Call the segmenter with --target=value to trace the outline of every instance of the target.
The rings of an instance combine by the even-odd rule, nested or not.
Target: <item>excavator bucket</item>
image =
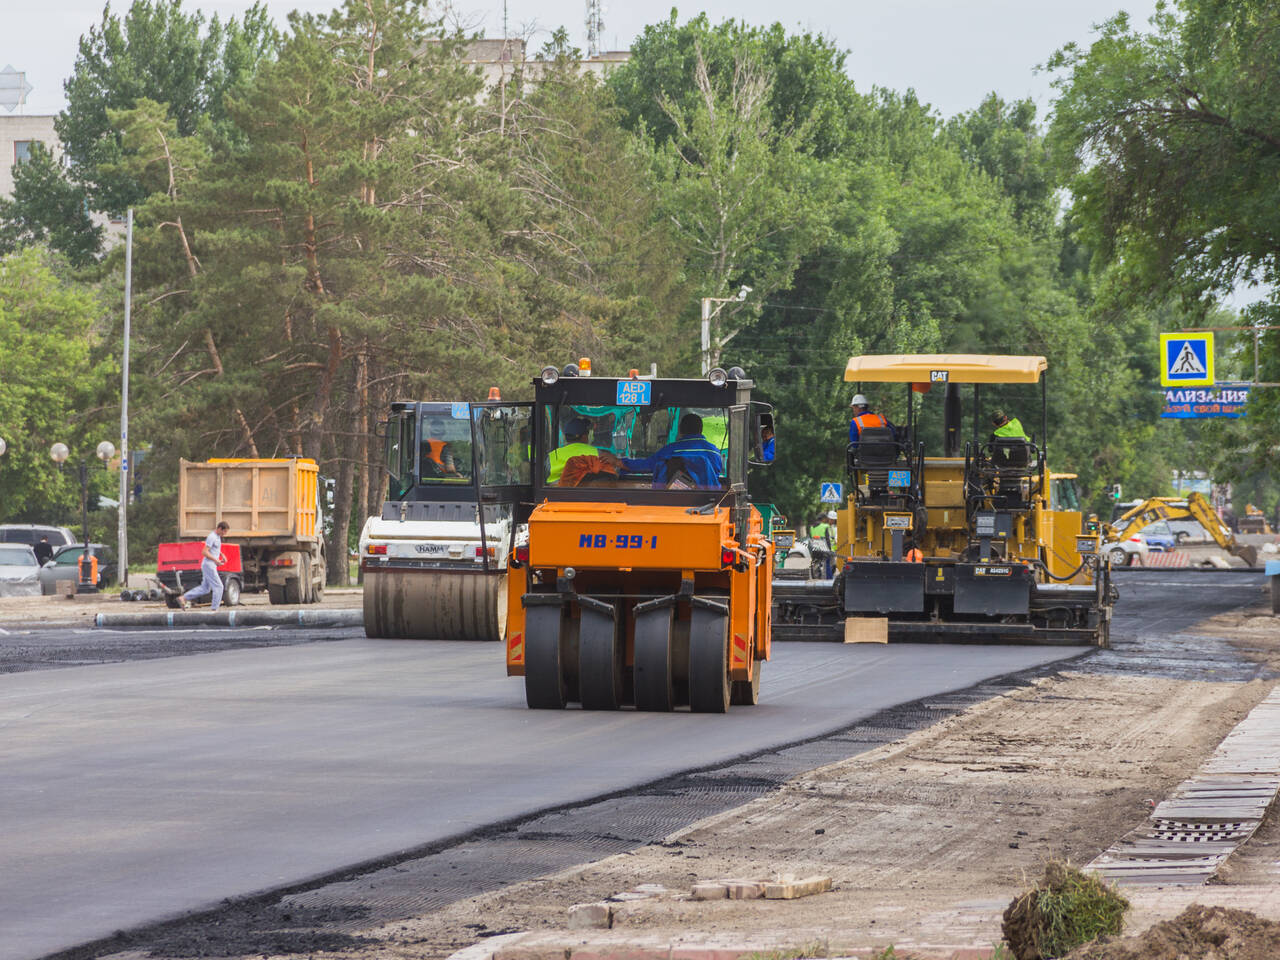
[[[1237,544],[1231,548],[1231,553],[1244,561],[1248,566],[1252,567],[1257,566],[1257,551],[1255,547],[1251,545]]]

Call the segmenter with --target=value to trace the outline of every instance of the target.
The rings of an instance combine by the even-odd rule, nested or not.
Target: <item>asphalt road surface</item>
[[[546,808],[606,794],[673,773],[834,730],[880,708],[1071,655],[1073,649],[781,644],[765,670],[761,705],[716,715],[528,711],[521,680],[505,677],[499,645],[356,639],[13,673],[0,679],[0,958],[25,960],[110,934],[116,930],[214,905],[224,898],[279,887]]]
[[[0,637],[0,670],[23,670],[0,680],[0,958],[33,958],[145,923],[214,906],[224,899],[284,887],[562,804],[569,804],[839,729],[891,706],[1076,654],[1063,648],[779,644],[766,672],[761,705],[715,716],[527,711],[520,679],[505,678],[497,645],[370,641],[351,631],[225,631],[45,632]],[[1257,602],[1261,577],[1235,574],[1176,575],[1155,570],[1122,573],[1115,636],[1140,638],[1103,660],[1150,659],[1178,672],[1201,667],[1155,644],[1205,616]]]

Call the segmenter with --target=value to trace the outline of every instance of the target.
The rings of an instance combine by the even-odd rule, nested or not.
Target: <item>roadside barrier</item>
[[[1174,550],[1166,552],[1150,552],[1145,558],[1140,556],[1135,559],[1139,562],[1135,565],[1146,567],[1181,568],[1190,566],[1190,560],[1189,555],[1181,551]]]

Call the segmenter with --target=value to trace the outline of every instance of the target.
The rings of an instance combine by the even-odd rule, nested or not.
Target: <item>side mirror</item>
[[[384,420],[380,420],[375,423],[373,432],[376,437],[384,439],[387,437],[388,431],[389,420],[385,419]]]
[[[775,460],[775,426],[774,407],[770,404],[760,401],[750,401],[751,413],[749,424],[750,432],[750,449],[749,464],[753,466],[767,466]]]

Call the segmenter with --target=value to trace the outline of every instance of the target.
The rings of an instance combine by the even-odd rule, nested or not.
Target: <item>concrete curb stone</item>
[[[513,938],[532,937],[537,941],[523,944],[514,939],[502,944],[493,944],[491,953],[472,952],[483,945],[476,944],[452,955],[448,960],[742,960],[772,953],[786,953],[794,944],[767,946],[739,946],[674,944],[666,945],[638,942],[609,943],[581,941],[571,944],[543,941],[548,934],[511,934]],[[995,956],[996,947],[986,947],[902,944],[894,946],[894,952],[905,960],[989,960]],[[886,946],[855,949],[838,955],[830,960],[866,960],[884,955]]]

